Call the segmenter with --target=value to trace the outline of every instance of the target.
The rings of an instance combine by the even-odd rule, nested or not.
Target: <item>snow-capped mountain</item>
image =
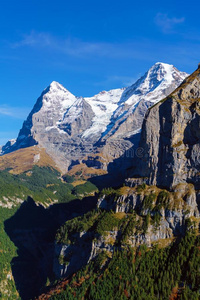
[[[111,136],[116,137],[132,136],[133,132],[137,133],[140,130],[144,115],[147,108],[156,103],[165,97],[179,85],[189,75],[184,72],[180,72],[172,65],[158,62],[154,65],[134,84],[124,89],[117,89],[106,92],[106,91],[101,92],[93,97],[84,99],[90,104],[95,115],[92,121],[92,126],[84,132],[83,137],[88,138],[93,135],[100,136],[104,140]],[[132,117],[129,121],[127,125],[123,124],[130,115]],[[135,122],[133,121],[133,113],[135,116]],[[130,125],[131,121],[134,124]],[[119,130],[120,127],[123,130]]]
[[[181,72],[177,70],[174,66],[158,62],[150,68],[148,72],[135,83],[129,87],[125,89],[121,95],[118,105],[117,109],[113,111],[107,131],[103,133],[104,138],[113,137],[113,138],[120,137],[129,137],[135,133],[139,132],[141,127],[144,115],[146,112],[147,108],[156,103],[164,98],[179,85],[188,76],[185,72]]]
[[[89,98],[85,98],[85,99],[90,105],[95,115],[93,119],[92,118],[92,123],[91,127],[86,130],[83,135],[83,137],[88,139],[95,135],[97,138],[101,138],[99,137],[106,132],[107,128],[111,122],[112,116],[114,112],[118,107],[121,97],[123,93],[124,89],[115,89],[113,90],[107,91],[103,91],[98,94],[94,96]]]
[[[47,152],[54,158],[58,165],[63,167],[67,170],[72,162],[80,159],[94,151],[98,151],[98,147],[107,141],[112,140],[119,139],[122,144],[124,138],[131,138],[140,131],[143,118],[148,107],[156,103],[169,94],[189,75],[177,70],[174,66],[162,63],[156,63],[138,81],[129,87],[121,89],[116,89],[108,91],[104,91],[92,97],[86,98],[77,97],[72,94],[60,84],[54,81],[44,90],[24,123],[15,143],[5,148],[4,154],[18,149],[38,144],[40,146],[45,148]],[[131,141],[128,147],[132,145]]]

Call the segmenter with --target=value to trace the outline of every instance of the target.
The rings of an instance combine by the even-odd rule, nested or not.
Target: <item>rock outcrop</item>
[[[175,91],[166,98],[148,110],[143,123],[140,142],[140,146],[143,150],[143,157],[139,158],[137,162],[138,166],[136,173],[141,177],[148,177],[148,184],[171,188],[179,183],[189,182],[194,184],[197,190],[200,186],[200,99],[200,69],[198,68],[195,72],[186,79],[183,82]]]
[[[75,221],[71,221],[71,225],[67,224],[67,232],[63,227],[60,231],[61,236],[65,232],[69,238],[61,239],[61,243],[56,243],[55,250],[54,272],[58,277],[71,275],[85,264],[97,257],[100,253],[105,252],[110,258],[115,250],[130,247],[138,247],[145,243],[149,248],[156,243],[165,246],[172,241],[177,236],[184,236],[188,222],[191,222],[191,226],[198,228],[200,220],[198,205],[199,195],[195,190],[193,184],[183,184],[178,184],[171,192],[154,186],[143,185],[134,187],[124,186],[117,190],[106,190],[104,195],[99,198],[97,206],[101,209],[91,218],[83,218],[88,221],[84,224],[90,224],[87,230],[83,231],[78,231],[82,226],[84,220]]]

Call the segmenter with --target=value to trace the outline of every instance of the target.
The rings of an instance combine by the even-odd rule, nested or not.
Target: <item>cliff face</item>
[[[57,277],[67,276],[72,274],[90,261],[97,257],[100,253],[105,252],[112,257],[113,253],[116,249],[120,249],[128,247],[139,247],[142,243],[150,247],[157,243],[162,246],[169,244],[177,236],[184,236],[187,222],[194,222],[197,229],[200,222],[198,204],[199,206],[199,193],[195,191],[193,184],[178,184],[171,192],[154,186],[148,186],[144,184],[136,187],[131,187],[127,185],[132,183],[126,181],[127,186],[122,187],[118,190],[106,190],[104,195],[99,198],[97,206],[99,210],[93,211],[90,215],[86,215],[82,218],[76,218],[63,225],[59,231],[59,237],[55,246],[55,250],[54,271]]]
[[[147,182],[151,185],[164,186],[170,188],[175,185],[182,182],[190,182],[194,184],[196,188],[200,188],[200,179],[199,175],[200,169],[200,69],[197,69],[194,73],[184,80],[182,84],[168,97],[149,109],[143,123],[140,142],[140,146],[143,150],[143,157],[138,159],[137,175],[148,178]]]

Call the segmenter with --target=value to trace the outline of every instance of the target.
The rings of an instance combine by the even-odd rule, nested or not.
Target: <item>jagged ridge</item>
[[[2,148],[3,154],[22,148],[31,146],[37,144],[45,148],[49,155],[51,155],[58,165],[63,171],[67,171],[72,162],[76,161],[93,152],[99,151],[98,148],[102,143],[111,139],[120,140],[117,145],[121,145],[122,152],[133,146],[132,142],[124,142],[125,138],[130,138],[140,131],[143,118],[147,108],[167,95],[178,86],[187,75],[186,73],[180,72],[171,65],[160,63],[156,63],[149,71],[132,86],[125,89],[118,89],[100,93],[94,97],[86,98],[77,98],[57,82],[52,82],[50,86],[41,94],[19,133],[18,137],[15,143]],[[111,149],[112,153],[117,149]],[[106,147],[106,151],[109,151]]]

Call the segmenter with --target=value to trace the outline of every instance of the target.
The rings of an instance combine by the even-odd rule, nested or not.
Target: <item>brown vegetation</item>
[[[6,154],[0,157],[0,170],[10,169],[10,172],[14,174],[19,174],[29,170],[35,165],[37,165],[41,167],[45,166],[49,166],[54,168],[60,171],[53,160],[46,152],[44,148],[41,148],[37,146],[31,146],[33,147],[24,148],[8,154]]]

